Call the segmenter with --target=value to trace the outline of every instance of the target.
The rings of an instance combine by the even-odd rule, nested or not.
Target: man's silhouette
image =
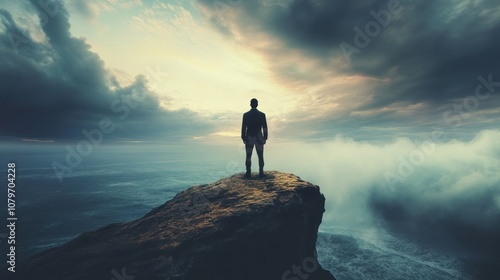
[[[263,170],[264,164],[263,151],[264,153],[264,145],[268,137],[268,130],[267,125],[266,118],[264,113],[257,110],[258,104],[258,100],[254,98],[249,102],[252,109],[248,112],[244,113],[242,122],[241,137],[245,145],[246,151],[246,172],[245,177],[250,179],[251,175],[251,158],[254,145],[255,146],[259,160],[259,176],[262,177],[264,176]]]

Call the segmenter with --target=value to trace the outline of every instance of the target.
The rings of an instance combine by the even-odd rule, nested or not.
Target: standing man
[[[252,98],[250,104],[252,109],[243,115],[241,134],[242,139],[246,149],[246,171],[245,178],[251,178],[251,158],[254,146],[255,146],[259,160],[259,177],[264,177],[263,169],[264,165],[264,157],[263,159],[264,145],[268,137],[268,131],[266,117],[264,113],[257,110],[258,104],[258,99]]]

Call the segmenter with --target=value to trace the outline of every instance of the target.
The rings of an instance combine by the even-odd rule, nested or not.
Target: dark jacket
[[[249,112],[244,113],[242,122],[241,135],[242,140],[246,140],[248,136],[258,136],[263,129],[263,136],[267,141],[268,135],[268,130],[267,126],[266,117],[264,113],[259,111],[255,108],[252,108]]]

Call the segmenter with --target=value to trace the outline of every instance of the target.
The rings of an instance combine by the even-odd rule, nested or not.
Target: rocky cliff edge
[[[125,223],[113,224],[81,235],[63,246],[57,247],[20,261],[16,270],[15,279],[53,279],[76,280],[101,279],[126,280],[194,280],[198,279],[219,280],[263,280],[336,279],[318,263],[315,248],[318,230],[324,210],[325,199],[318,186],[302,180],[295,175],[278,172],[268,172],[265,178],[244,179],[241,173],[210,184],[191,187],[137,220]]]

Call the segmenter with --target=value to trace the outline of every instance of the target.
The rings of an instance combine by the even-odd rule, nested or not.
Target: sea
[[[16,163],[16,256],[20,263],[25,257],[66,243],[82,233],[113,223],[125,222],[140,218],[152,209],[171,199],[179,192],[193,185],[210,183],[243,170],[243,155],[240,151],[222,155],[214,146],[198,150],[182,149],[177,147],[145,148],[122,146],[116,148],[104,147],[96,148],[91,155],[82,158],[80,162],[59,178],[53,167],[54,162],[67,164],[67,158],[74,146],[38,144],[28,147],[12,147],[2,149],[1,177],[4,185],[1,189],[1,209],[6,209],[7,182],[6,175],[8,162]],[[469,263],[453,253],[391,233],[382,227],[373,226],[361,227],[352,227],[333,222],[328,219],[321,225],[317,244],[318,260],[325,269],[330,270],[338,280],[359,279],[395,279],[474,279],[468,271]],[[5,264],[7,248],[6,230],[4,225],[0,231],[1,262]],[[6,211],[2,211],[2,221],[6,220]],[[288,171],[272,165],[279,171]],[[314,178],[307,178],[308,181],[314,182]],[[321,186],[323,190],[329,186]]]

